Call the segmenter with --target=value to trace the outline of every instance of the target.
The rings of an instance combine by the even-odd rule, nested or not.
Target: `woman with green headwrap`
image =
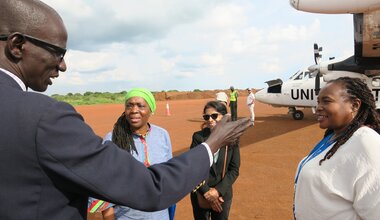
[[[131,153],[131,155],[148,167],[153,164],[165,162],[172,158],[172,149],[169,134],[165,129],[149,123],[149,118],[156,108],[155,98],[151,92],[142,88],[135,88],[127,92],[124,111],[115,124],[112,132],[110,132],[105,136],[104,141],[108,141],[111,140],[121,148]],[[128,207],[110,204],[112,207],[103,211],[104,218],[105,216],[110,214],[112,220],[112,211],[114,214],[114,219],[120,220],[131,219],[164,220],[168,220],[169,216],[168,209],[155,212],[146,212],[132,209]],[[136,185],[136,194],[140,188]]]

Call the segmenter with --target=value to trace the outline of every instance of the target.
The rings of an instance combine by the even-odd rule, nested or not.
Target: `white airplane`
[[[314,108],[317,104],[316,98],[317,96],[315,89],[315,79],[316,75],[313,75],[311,71],[310,72],[307,67],[298,71],[294,74],[288,80],[284,82],[280,79],[278,79],[267,81],[268,87],[256,92],[255,99],[263,103],[269,104],[275,107],[288,107],[289,109],[288,114],[292,114],[293,118],[296,120],[300,120],[304,118],[304,113],[300,110],[295,108]],[[324,86],[325,82],[322,82],[322,86]]]
[[[291,95],[297,88],[297,83],[291,81],[295,81],[296,76],[293,76],[290,81],[278,83],[276,84],[281,86],[276,99],[273,93],[273,85],[269,85],[269,87],[256,93],[256,98],[260,101],[277,106],[287,106],[295,119],[302,119],[304,114],[300,111],[295,109],[297,107],[315,107],[316,103],[311,97],[315,98],[324,82],[344,76],[360,78],[367,83],[368,87],[372,90],[376,102],[376,106],[379,111],[380,103],[379,97],[380,87],[380,0],[290,0],[290,5],[298,10],[315,13],[336,14],[348,13],[353,14],[354,20],[354,32],[355,54],[348,58],[340,61],[334,60],[326,62],[319,62],[320,56],[319,51],[321,51],[315,43],[314,48],[314,52],[316,64],[308,68],[315,80],[315,94],[309,96],[310,100],[306,99],[308,96],[304,95],[302,100],[300,95],[298,99],[294,99]],[[305,79],[299,86],[298,90],[304,94],[311,89],[309,81]],[[310,104],[312,100],[315,104]]]
[[[298,108],[311,108],[314,114],[317,103],[317,98],[319,90],[317,88],[323,87],[327,81],[345,76],[359,78],[366,82],[368,86],[372,91],[375,98],[377,109],[380,109],[380,75],[368,77],[364,74],[344,71],[334,71],[334,74],[327,74],[320,76],[315,70],[315,65],[308,67],[298,71],[293,75],[288,80],[284,82],[280,79],[278,79],[267,81],[268,87],[256,92],[255,99],[263,103],[269,104],[275,107],[288,107],[288,114],[292,114],[294,120],[302,120],[305,114]],[[326,61],[326,63],[333,63],[337,61],[334,59],[332,60]],[[321,56],[318,52],[318,56],[321,57]]]
[[[278,79],[267,81],[268,87],[256,92],[255,99],[263,103],[269,104],[275,107],[288,107],[288,114],[291,114],[295,120],[302,120],[304,116],[303,112],[296,108],[311,108],[314,114],[317,103],[317,96],[319,92],[318,88],[323,87],[326,83],[318,73],[314,69],[315,65],[301,69],[291,76],[288,80],[284,82],[280,79]],[[315,63],[319,64],[322,56],[320,53],[323,48],[318,48],[318,44],[314,44],[314,53]],[[335,61],[329,60],[330,63]]]

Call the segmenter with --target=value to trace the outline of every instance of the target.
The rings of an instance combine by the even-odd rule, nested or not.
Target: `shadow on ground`
[[[295,120],[288,115],[278,114],[269,116],[259,117],[255,117],[255,123],[254,127],[249,128],[240,139],[240,147],[242,148],[249,145],[271,138],[293,131],[298,130],[317,123],[313,114],[311,113],[306,113],[303,120]],[[203,121],[202,119],[198,118],[192,118],[187,120],[190,122],[199,123]],[[187,151],[189,149],[181,149],[173,152],[174,155],[178,155],[182,153]]]

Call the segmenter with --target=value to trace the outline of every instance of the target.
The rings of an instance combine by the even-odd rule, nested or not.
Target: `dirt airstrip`
[[[271,220],[292,219],[293,180],[296,167],[301,158],[307,154],[314,145],[322,136],[323,132],[319,127],[310,109],[304,109],[305,117],[302,121],[294,121],[285,108],[274,108],[268,105],[256,103],[256,119],[255,126],[250,128],[241,138],[241,160],[240,175],[234,185],[234,196],[230,214],[231,220],[260,219]],[[174,155],[179,154],[188,150],[191,140],[192,133],[200,128],[202,111],[204,104],[213,98],[201,99],[158,101],[156,113],[151,117],[150,122],[166,129],[170,133]],[[114,123],[124,109],[123,104],[80,106],[75,108],[84,116],[85,120],[93,129],[96,133],[102,137],[112,129]],[[188,195],[177,204],[176,219],[181,220],[192,219],[192,209]],[[238,100],[238,117],[247,117],[249,113],[245,103],[246,97],[241,96]],[[99,215],[88,217],[92,220],[100,220]],[[166,106],[167,102],[169,104],[170,116],[167,115]]]

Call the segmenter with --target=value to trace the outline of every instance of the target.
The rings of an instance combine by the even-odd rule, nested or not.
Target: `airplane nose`
[[[289,0],[290,5],[294,8],[298,10],[299,2],[299,0]]]
[[[261,102],[265,101],[265,99],[266,89],[262,89],[262,90],[256,92],[255,95],[255,99]]]

